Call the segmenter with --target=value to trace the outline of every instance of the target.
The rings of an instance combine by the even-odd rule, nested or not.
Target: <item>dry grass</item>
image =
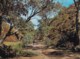
[[[19,41],[17,42],[4,42],[5,45],[10,46],[14,46],[20,44],[21,44],[23,43]]]
[[[15,50],[17,55],[20,55],[22,51],[22,42],[4,42],[5,45],[13,47],[11,48]]]

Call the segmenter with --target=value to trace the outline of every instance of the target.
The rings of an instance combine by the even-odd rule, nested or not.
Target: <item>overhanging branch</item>
[[[44,7],[39,11],[35,13],[27,18],[26,22],[29,22],[33,16],[34,16],[41,12],[47,8],[47,5]]]

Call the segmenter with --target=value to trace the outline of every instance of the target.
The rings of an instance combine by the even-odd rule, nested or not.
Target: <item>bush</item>
[[[51,39],[46,39],[45,38],[44,43],[48,49],[51,45],[52,46],[53,43]]]
[[[3,45],[0,46],[0,56],[3,58],[15,57],[16,55],[16,51],[14,49],[13,50],[11,46],[8,46],[3,44]]]
[[[22,50],[22,43],[20,42],[5,42],[4,44],[8,46],[11,46],[13,50],[17,51],[16,52],[16,54],[17,56],[21,54]]]

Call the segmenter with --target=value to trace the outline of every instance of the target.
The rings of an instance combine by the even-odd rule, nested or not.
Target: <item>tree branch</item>
[[[44,7],[39,11],[35,13],[27,18],[26,22],[29,22],[30,21],[32,17],[41,12],[47,8],[47,5]]]

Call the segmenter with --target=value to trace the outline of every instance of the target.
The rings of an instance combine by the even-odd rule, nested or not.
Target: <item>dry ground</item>
[[[63,51],[54,49],[35,49],[37,50],[33,49],[28,49],[29,50],[36,52],[34,53],[39,53],[39,55],[38,56],[28,57],[22,57],[10,58],[13,59],[80,59],[80,54],[74,53],[64,53]],[[35,46],[34,48],[40,48],[42,46],[40,45],[41,46],[36,45]],[[26,49],[26,50],[27,50],[27,49]]]

